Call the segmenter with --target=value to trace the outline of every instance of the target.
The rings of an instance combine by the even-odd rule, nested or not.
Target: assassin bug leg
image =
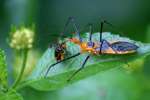
[[[62,37],[66,31],[67,27],[70,23],[72,23],[77,35],[78,35],[78,37],[81,43],[82,41],[80,34],[79,27],[75,22],[75,18],[73,17],[69,17],[65,25],[63,32],[61,33]]]
[[[109,50],[108,48],[107,53],[110,54],[125,54],[132,53],[136,52],[136,51],[138,47],[138,46],[135,45],[135,44],[123,41],[118,41],[110,44],[110,43],[105,40],[102,39],[102,34],[103,30],[102,32],[104,24],[106,24],[112,27],[114,26],[110,23],[104,20],[104,21],[101,22],[100,35],[100,47],[99,54],[102,54],[103,49],[107,49],[106,48],[104,45],[103,47],[104,41],[106,46],[107,43],[112,50]]]
[[[102,35],[104,24],[106,24],[110,26],[111,27],[116,29],[116,27],[109,22],[105,20],[102,20],[100,23],[100,42],[102,42]],[[120,32],[119,31],[119,33],[120,33]]]
[[[112,27],[113,27],[113,25],[105,20],[104,20],[100,22],[100,31],[99,35],[100,33],[100,38],[99,42],[101,43],[100,46],[100,47],[102,47],[103,43],[102,35],[104,24],[106,24]],[[99,54],[103,53],[102,52],[102,48],[101,48],[100,49]]]
[[[90,56],[89,54],[85,59],[81,67],[77,70],[69,77],[67,81],[70,81],[77,73],[83,69]]]
[[[102,40],[102,34],[103,30],[102,32],[104,22],[101,22],[100,25],[100,34],[99,32],[100,36],[100,41],[99,41],[101,44]],[[100,52],[101,54],[101,51]]]
[[[93,28],[93,24],[89,24],[89,41],[87,42],[87,46],[91,48],[93,48],[95,44],[96,43],[92,42],[92,38]]]
[[[92,24],[89,24],[89,30],[90,28],[89,34],[90,32],[89,40],[91,43],[92,39],[93,26]]]
[[[78,53],[74,55],[64,59],[57,62],[49,66],[46,73],[45,72],[45,77],[47,77],[48,73],[49,72],[51,68],[60,63],[70,59],[80,55],[82,53]]]
[[[113,27],[113,25],[105,20],[104,20],[100,22],[100,41],[99,41],[101,44],[102,40],[102,35],[104,24],[106,24],[112,27]]]
[[[90,57],[90,53],[85,59],[81,67],[77,70],[69,77],[67,81],[69,81],[79,72],[83,69],[86,63]],[[92,42],[92,24],[89,24],[90,28],[89,26],[90,30],[90,33],[88,45],[89,47],[93,47],[95,45],[93,43],[95,42]]]
[[[102,36],[103,28],[104,24],[109,24],[107,25],[113,26],[106,21],[104,20],[100,22],[100,31],[99,35],[100,33],[100,38],[99,42],[101,43],[100,46],[99,54],[102,54],[102,47],[103,43]]]

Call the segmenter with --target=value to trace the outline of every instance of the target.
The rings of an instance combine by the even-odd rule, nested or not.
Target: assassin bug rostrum
[[[65,27],[63,33],[65,32],[66,28],[70,22],[72,22],[77,34],[78,38],[72,38],[68,40],[70,41],[78,45],[79,45],[80,49],[80,52],[75,54],[74,55],[67,58],[61,60],[49,66],[49,67],[45,75],[46,77],[48,73],[51,68],[60,63],[75,57],[80,55],[84,53],[88,53],[88,54],[82,64],[80,68],[73,73],[68,79],[67,81],[70,81],[77,73],[83,69],[86,63],[90,57],[90,56],[94,54],[94,55],[111,54],[120,55],[134,53],[137,51],[138,47],[138,46],[132,43],[124,41],[116,41],[111,43],[106,40],[102,38],[102,33],[103,25],[105,24],[109,24],[108,22],[104,21],[101,22],[101,26],[99,34],[100,38],[99,37],[99,42],[93,42],[92,39],[92,24],[88,26],[90,26],[90,33],[89,40],[87,42],[83,41],[80,35],[80,33],[79,29],[77,25],[74,21],[74,18],[70,17],[65,25]]]

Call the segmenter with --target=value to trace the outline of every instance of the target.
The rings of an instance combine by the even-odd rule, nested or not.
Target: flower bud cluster
[[[18,50],[23,49],[28,49],[32,48],[34,39],[34,31],[31,30],[26,28],[22,28],[20,29],[19,29],[12,33],[10,39],[10,45],[13,49],[14,48]]]

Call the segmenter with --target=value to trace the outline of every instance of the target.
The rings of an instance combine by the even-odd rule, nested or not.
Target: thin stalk
[[[23,61],[22,65],[21,70],[14,83],[12,86],[12,88],[14,88],[15,90],[16,87],[20,82],[24,72],[26,65],[28,52],[28,49],[24,49],[26,50],[23,50]]]

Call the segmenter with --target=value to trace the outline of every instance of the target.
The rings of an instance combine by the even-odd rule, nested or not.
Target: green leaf
[[[14,90],[9,90],[9,91],[5,93],[1,92],[0,93],[0,100],[23,100],[22,96],[19,94]]]
[[[114,68],[125,68],[128,66],[135,66],[132,68],[134,68],[139,65],[142,66],[141,63],[142,65],[141,61],[145,61],[144,60],[147,55],[150,55],[150,45],[148,44],[143,44],[139,42],[136,42],[127,38],[120,37],[119,35],[113,35],[110,33],[106,32],[103,38],[111,42],[112,41],[116,41],[120,40],[121,41],[125,41],[133,43],[140,47],[139,48],[137,52],[137,53],[130,55],[96,55],[95,57],[93,54],[86,64],[85,68],[76,75],[73,78],[70,82],[67,82],[67,79],[71,76],[74,71],[81,67],[81,65],[83,62],[83,61],[88,54],[86,54],[86,53],[62,63],[55,65],[50,71],[47,77],[45,79],[44,76],[48,67],[49,66],[54,63],[56,62],[54,55],[54,48],[51,48],[46,51],[35,68],[33,72],[28,79],[27,79],[18,86],[18,89],[23,87],[26,86],[30,86],[38,90],[46,91],[49,90],[55,90],[63,87],[83,79],[105,71],[107,71]],[[77,53],[78,51],[79,53],[79,46],[76,45],[70,42],[67,42],[67,52],[72,55]],[[96,33],[92,35],[93,42],[94,41],[99,41],[99,35],[100,34]],[[86,41],[88,40],[89,33],[85,34],[83,40]]]
[[[1,90],[7,87],[7,71],[6,67],[5,56],[4,52],[0,49],[0,90]]]

